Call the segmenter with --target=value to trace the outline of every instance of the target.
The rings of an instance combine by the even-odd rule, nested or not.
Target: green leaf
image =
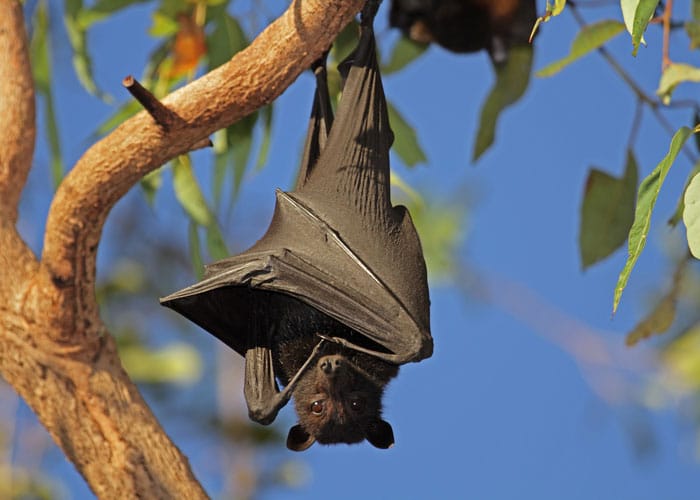
[[[662,348],[660,358],[665,368],[662,373],[671,381],[676,384],[678,393],[694,397],[700,389],[700,363],[697,362],[700,357],[700,325],[696,324],[678,336]],[[669,373],[674,376],[668,377]]]
[[[338,63],[344,60],[355,48],[357,44],[359,31],[359,24],[353,20],[338,34],[331,47],[331,54],[332,60]]]
[[[550,7],[550,0],[547,0],[547,10],[551,12],[551,16],[556,16],[560,14],[563,10],[564,9],[566,4],[566,0],[554,0],[554,4]]]
[[[271,141],[271,136],[273,112],[273,107],[271,104],[260,109],[261,117],[263,124],[263,135],[261,143],[257,163],[256,161],[255,170],[257,171],[261,170],[267,163]]]
[[[253,140],[253,131],[260,112],[256,112],[243,118],[228,128],[229,136],[229,145],[231,152],[231,165],[233,168],[233,198],[237,197],[246,171],[252,150]]]
[[[175,17],[164,13],[160,11],[155,11],[152,16],[152,23],[148,31],[148,34],[156,38],[171,37],[175,35],[179,29],[179,25]]]
[[[566,0],[554,0],[554,2],[547,0],[546,3],[545,14],[537,18],[532,29],[530,36],[530,40],[532,40],[536,33],[541,23],[550,21],[549,20],[553,17],[560,15],[564,8],[566,4]]]
[[[413,127],[407,123],[398,111],[388,101],[387,105],[388,109],[389,121],[394,134],[395,139],[393,145],[393,149],[407,167],[413,167],[418,164],[426,162],[427,158],[419,144],[417,136]]]
[[[683,220],[687,230],[686,234],[689,247],[691,253],[695,258],[700,259],[700,176],[696,174],[692,179],[686,189],[684,196]]]
[[[206,236],[208,253],[213,261],[224,259],[230,255],[226,246],[222,233],[217,224],[213,224],[206,228]]]
[[[46,0],[42,0],[37,5],[34,16],[32,38],[30,44],[30,49],[33,75],[36,87],[44,94],[50,92],[51,75],[52,71],[51,64],[51,59],[49,49],[49,12],[46,4]]]
[[[419,193],[409,186],[395,173],[391,173],[391,185],[401,191],[396,195],[397,202],[407,206],[420,237],[429,277],[432,282],[446,281],[455,276],[455,270],[457,250],[459,245],[462,240],[465,215],[466,211],[464,205],[460,203],[450,204],[440,203],[435,200],[425,201]]]
[[[198,229],[198,225],[191,219],[188,225],[188,239],[191,261],[195,275],[198,279],[202,279],[204,271],[204,264],[201,252],[201,244]]]
[[[671,95],[678,84],[685,82],[700,82],[700,68],[685,64],[679,63],[674,63],[665,68],[660,79],[659,87],[656,92],[662,100],[664,104],[668,105],[671,99]]]
[[[215,217],[207,203],[192,170],[188,156],[181,156],[174,162],[173,171],[173,181],[176,197],[187,213],[193,223],[202,226],[206,229],[207,246],[210,256],[216,261],[229,255],[222,234]],[[194,267],[196,272],[200,272],[202,265],[201,245],[197,228],[190,227],[189,233],[190,249]]]
[[[112,98],[98,89],[92,73],[92,62],[87,50],[87,40],[86,31],[79,21],[79,17],[84,9],[82,0],[65,0],[64,4],[65,6],[64,23],[73,52],[73,64],[76,75],[84,88],[91,94],[96,96],[106,102],[111,102]]]
[[[147,284],[144,267],[141,263],[130,260],[120,260],[114,267],[110,269],[109,275],[105,278],[101,278],[96,287],[96,296],[97,300],[100,305],[104,304],[121,296],[128,297],[144,292]]]
[[[690,40],[690,49],[694,50],[700,47],[700,21],[696,20],[688,21],[684,24],[686,33]]]
[[[187,13],[189,8],[191,8],[192,4],[198,3],[197,0],[193,1],[187,0],[158,0],[158,11],[164,15],[175,19],[179,13]]]
[[[422,247],[430,280],[435,283],[447,281],[455,275],[456,250],[462,238],[462,232],[464,213],[464,207],[439,205],[435,203],[424,204],[421,211],[414,206],[410,208],[413,220],[420,235]]]
[[[422,44],[401,36],[394,46],[388,62],[382,66],[382,73],[386,75],[400,70],[419,57],[425,52],[428,47],[428,44]]]
[[[77,21],[80,28],[84,30],[92,25],[129,6],[136,4],[149,2],[151,0],[98,0],[90,7],[79,11],[77,15]]]
[[[478,131],[474,147],[472,158],[475,162],[492,145],[495,139],[495,133],[500,114],[508,107],[520,99],[528,88],[533,58],[533,50],[530,44],[510,47],[506,62],[495,66],[496,80],[481,110]]]
[[[629,233],[628,250],[628,257],[625,265],[619,276],[614,294],[613,313],[617,310],[621,296],[627,284],[631,272],[645,245],[650,226],[652,212],[662,185],[669,170],[681,149],[693,131],[687,127],[682,127],[673,136],[668,153],[648,176],[641,183],[638,194],[634,221]]]
[[[586,26],[581,29],[572,43],[569,54],[564,58],[558,61],[551,63],[537,72],[535,76],[542,77],[548,77],[557,73],[562,69],[587,54],[599,48],[624,30],[624,25],[618,21],[612,20],[604,20]]]
[[[230,133],[228,129],[220,129],[214,133],[213,138],[214,163],[212,184],[213,200],[214,207],[219,207],[220,203],[229,163],[231,160],[231,153],[229,145],[229,139]]]
[[[584,269],[608,256],[624,243],[634,219],[635,203],[635,195],[637,186],[638,170],[637,164],[632,151],[628,151],[625,170],[622,178],[617,178],[595,168],[590,171],[587,179],[581,213],[581,225],[579,235],[579,243],[582,265]]]
[[[199,352],[189,344],[181,343],[172,343],[165,347],[155,350],[150,350],[139,344],[129,344],[119,349],[119,355],[126,371],[134,381],[146,383],[167,383],[190,384],[196,382],[201,376],[203,363]]]
[[[136,100],[130,100],[119,108],[114,114],[101,124],[100,124],[95,132],[96,135],[101,136],[105,135],[132,116],[134,115],[143,109]]]
[[[232,201],[236,196],[245,173],[252,147],[252,141],[253,129],[260,113],[256,112],[237,122],[215,137],[215,152],[213,190],[215,203],[219,204],[227,172],[232,168],[234,180],[234,194]],[[238,21],[226,12],[225,5],[211,10],[211,14],[214,18],[214,29],[207,39],[209,54],[208,66],[210,70],[215,68],[228,61],[233,55],[247,46],[250,42]],[[264,154],[266,155],[269,144],[263,139]],[[270,116],[265,118],[271,120],[271,111]]]
[[[700,160],[694,166],[689,175],[686,181],[683,191],[682,195],[680,196],[674,213],[669,220],[668,224],[674,227],[682,220],[685,208],[685,204],[684,200],[685,194],[691,181],[700,171]],[[697,137],[698,133],[693,135]]]
[[[646,339],[654,335],[665,333],[672,326],[676,316],[676,309],[677,299],[681,291],[684,276],[686,276],[689,259],[684,258],[677,263],[673,274],[672,283],[670,288],[657,303],[651,312],[630,331],[626,337],[626,345],[631,346],[642,340]]]
[[[52,73],[49,36],[49,12],[45,1],[40,1],[35,12],[34,25],[30,47],[33,75],[37,90],[44,97],[46,133],[48,140],[51,159],[51,172],[54,188],[61,182],[64,174],[64,166],[61,155],[59,134],[51,85]]]
[[[634,20],[635,14],[640,0],[620,0],[620,2],[623,19],[627,31],[632,37],[633,31]],[[646,41],[645,41],[643,35],[640,42],[646,46]]]
[[[147,202],[151,206],[153,206],[155,195],[162,185],[162,168],[159,168],[145,175],[141,180],[140,184]]]
[[[187,156],[179,156],[173,163],[173,184],[176,197],[190,218],[198,224],[206,227],[210,225],[214,222],[214,217],[206,202],[197,180],[194,175],[190,161]]]
[[[645,31],[659,3],[659,0],[638,0],[637,6],[636,6],[632,28],[633,56],[636,56]],[[629,0],[622,0],[622,2],[631,1]]]
[[[208,56],[208,69],[213,69],[228,61],[233,55],[249,45],[249,41],[239,23],[234,17],[224,11],[219,15],[215,15],[213,23],[215,28],[207,38]]]

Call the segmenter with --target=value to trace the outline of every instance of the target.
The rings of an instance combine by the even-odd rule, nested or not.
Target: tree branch
[[[166,131],[146,111],[134,116],[88,150],[60,185],[51,206],[47,222],[42,261],[38,261],[19,236],[15,227],[18,199],[31,163],[34,136],[34,96],[21,8],[17,0],[0,0],[0,52],[4,56],[0,69],[0,373],[18,391],[99,498],[202,498],[206,496],[177,447],[170,441],[120,364],[114,342],[100,319],[95,298],[95,257],[103,225],[112,206],[144,175],[178,155],[201,146],[211,133],[232,123],[273,100],[330,45],[332,40],[363,4],[363,0],[298,0],[247,48],[225,64],[161,101],[174,115]]]
[[[22,189],[31,166],[35,137],[35,110],[34,87],[29,60],[28,42],[25,30],[21,3],[16,0],[0,0],[0,52],[2,59],[0,66],[0,135],[3,144],[0,150],[0,217],[15,223],[17,216],[17,207]]]
[[[235,55],[232,60],[163,99],[162,103],[183,121],[166,132],[144,111],[128,120],[87,151],[60,185],[49,211],[42,261],[45,271],[44,286],[55,286],[58,294],[55,300],[75,302],[83,311],[64,308],[64,317],[56,319],[65,326],[74,323],[76,314],[96,315],[94,298],[75,296],[79,288],[94,290],[96,250],[104,222],[112,206],[144,175],[180,154],[186,153],[213,132],[231,124],[278,97],[332,42],[337,34],[361,8],[364,0],[295,0],[284,14],[259,35],[248,48]]]

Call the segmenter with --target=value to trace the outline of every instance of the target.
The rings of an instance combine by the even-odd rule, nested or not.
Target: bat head
[[[366,439],[375,447],[385,449],[391,447],[394,443],[392,426],[381,418],[381,400],[384,388],[341,353],[321,356],[314,366],[310,368],[299,382],[294,392],[295,407],[299,418],[299,423],[290,429],[287,440],[287,447],[294,451],[303,451],[316,442],[323,444],[346,443],[357,443]]]

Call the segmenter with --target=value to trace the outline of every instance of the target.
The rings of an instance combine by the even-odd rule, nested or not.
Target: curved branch
[[[127,121],[87,151],[59,187],[49,212],[42,261],[45,271],[45,284],[60,289],[58,300],[77,301],[79,310],[64,307],[65,315],[58,320],[64,326],[75,323],[75,314],[96,315],[94,297],[77,297],[79,288],[92,290],[94,284],[96,251],[103,224],[111,208],[142,176],[175,157],[188,151],[213,132],[231,124],[278,97],[332,42],[336,35],[359,10],[364,2],[360,0],[295,0],[284,14],[259,35],[249,47],[237,54],[227,63],[163,99],[163,103],[181,119],[178,126],[165,131],[144,111]]]
[[[162,100],[176,118],[166,132],[145,111],[129,120],[88,150],[61,184],[52,203],[47,221],[42,262],[38,262],[14,229],[19,194],[29,168],[34,137],[33,93],[20,4],[15,0],[0,0],[0,48],[3,58],[0,67],[0,168],[0,374],[18,391],[100,498],[199,498],[206,497],[184,457],[166,435],[122,367],[113,340],[100,320],[94,293],[95,257],[102,227],[110,209],[144,174],[200,144],[211,133],[232,123],[276,98],[328,45],[361,6],[364,0],[295,0],[286,13],[259,36],[251,46],[224,65]]]
[[[33,79],[29,62],[28,44],[21,4],[18,0],[0,0],[0,52],[2,59],[0,66],[0,136],[2,143],[0,150],[0,217],[15,223],[17,216],[17,207],[23,186],[31,166],[35,137],[35,103]]]

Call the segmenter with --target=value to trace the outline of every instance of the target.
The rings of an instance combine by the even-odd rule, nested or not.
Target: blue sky
[[[659,198],[648,245],[633,275],[617,315],[611,320],[612,292],[626,255],[621,251],[583,274],[578,254],[577,235],[584,180],[591,165],[621,176],[635,101],[631,93],[597,54],[590,55],[551,79],[534,79],[525,97],[501,117],[495,145],[476,166],[469,163],[480,109],[493,80],[486,54],[453,55],[435,46],[404,71],[384,78],[385,93],[415,128],[430,162],[409,171],[394,157],[392,165],[411,185],[440,197],[469,197],[467,226],[458,259],[496,288],[499,300],[485,301],[463,294],[457,285],[433,286],[431,312],[435,351],[431,359],[404,367],[385,397],[385,418],[393,424],[397,446],[386,452],[367,446],[314,447],[301,456],[282,450],[257,457],[262,461],[303,460],[308,481],[297,490],[271,489],[262,498],[473,498],[477,499],[546,498],[692,499],[700,486],[691,425],[681,417],[678,406],[653,412],[626,405],[611,406],[594,391],[589,373],[561,346],[578,335],[571,322],[604,339],[626,362],[635,363],[649,351],[644,348],[623,349],[624,335],[638,321],[656,292],[668,285],[669,253],[682,248],[682,229],[668,230],[664,223],[673,210],[691,165],[684,157],[675,164]],[[223,227],[228,241],[244,247],[261,235],[272,211],[274,187],[290,188],[294,176],[313,91],[311,76],[303,75],[277,102],[270,159],[264,171],[248,176],[232,218]],[[119,83],[126,74],[140,74],[153,41],[147,35],[149,6],[133,8],[93,30],[90,41],[98,84],[122,102],[129,98]],[[115,110],[79,89],[69,64],[67,40],[58,38],[54,47],[64,64],[56,68],[56,103],[65,155],[70,166],[89,145],[93,128]],[[172,422],[156,402],[154,410],[214,498],[223,484],[209,448],[185,422]],[[48,198],[47,144],[40,140],[23,209],[21,227],[26,238],[38,249]],[[647,37],[649,45],[633,60],[630,41],[623,33],[611,45],[618,57],[650,93],[656,88],[660,65],[660,29],[653,27]],[[536,42],[535,69],[565,55],[577,27],[568,13],[544,26]],[[668,150],[670,138],[647,114],[636,147],[641,177],[647,175]],[[167,231],[186,244],[185,216],[167,186],[158,196],[156,209],[143,211],[156,231]],[[51,465],[69,484],[69,498],[83,498],[90,494],[70,464]],[[657,446],[648,456],[636,453],[632,437],[636,424],[651,428]],[[378,19],[379,46],[385,54],[395,35],[386,28],[386,4]],[[698,65],[698,54],[686,54],[683,33],[672,37],[672,52]],[[172,312],[154,307],[156,335],[163,335]],[[523,289],[537,298],[514,318],[511,299],[519,300]],[[214,338],[199,339],[210,352],[221,348],[220,358],[235,363],[235,354],[220,347]],[[209,179],[206,152],[194,156],[199,178]],[[119,258],[120,247],[102,245],[100,261]],[[293,410],[287,407],[279,419],[281,431],[294,420]],[[674,115],[677,126],[690,123],[689,111]],[[175,278],[182,286],[195,280],[191,274]],[[688,2],[676,2],[678,17],[688,9]],[[139,192],[131,192],[127,201],[138,203]],[[242,380],[228,384],[242,393]],[[603,11],[595,9],[588,18],[598,18]],[[618,379],[605,377],[603,387]]]

